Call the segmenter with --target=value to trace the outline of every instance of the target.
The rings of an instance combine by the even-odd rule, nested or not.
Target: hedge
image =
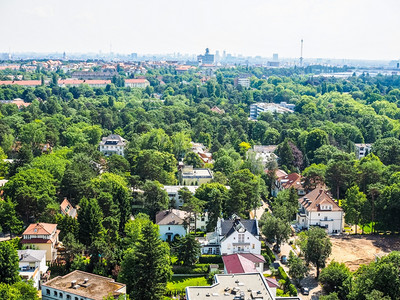
[[[264,257],[267,256],[269,257],[269,260],[271,263],[275,261],[276,260],[275,256],[272,251],[269,247],[266,247],[266,249],[261,251],[261,253]],[[267,262],[267,259],[266,260]]]
[[[293,284],[291,283],[290,279],[282,267],[279,267],[278,270],[279,275],[282,281],[283,279],[284,283],[284,291],[289,293],[290,296],[297,296],[297,290]]]
[[[208,264],[218,264],[223,263],[222,256],[218,255],[201,255],[199,259],[199,263]]]
[[[192,266],[173,266],[173,270],[174,274],[208,274],[209,270],[209,264],[196,264]]]

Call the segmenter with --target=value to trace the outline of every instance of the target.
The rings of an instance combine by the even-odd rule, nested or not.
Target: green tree
[[[215,160],[214,167],[214,169],[217,173],[218,171],[228,176],[234,172],[235,170],[236,172],[235,161],[230,156],[226,155],[225,156],[219,157]]]
[[[323,185],[325,182],[326,165],[320,164],[312,164],[312,165],[308,167],[304,170],[302,174],[304,178],[304,186],[306,190],[311,190],[315,189],[318,185]]]
[[[328,294],[333,292],[337,293],[340,299],[346,299],[346,295],[348,294],[347,288],[345,283],[352,275],[350,271],[347,266],[343,263],[339,263],[334,261],[332,261],[327,267],[322,270],[319,279],[319,281],[322,285],[324,291]]]
[[[306,261],[313,264],[316,267],[317,271],[316,277],[319,279],[320,269],[325,267],[326,261],[330,254],[331,254],[332,246],[331,242],[324,229],[317,227],[315,227],[310,229],[307,233],[307,240],[304,251]]]
[[[319,129],[315,129],[308,133],[308,134],[306,138],[305,145],[305,149],[309,158],[312,159],[314,158],[314,154],[315,150],[316,150],[322,146],[328,144],[328,134],[323,130]]]
[[[121,265],[121,270],[119,276],[119,281],[127,284],[127,290],[130,296],[136,300],[146,299],[155,300],[162,299],[165,293],[166,285],[172,274],[172,269],[170,265],[169,247],[167,243],[160,240],[158,226],[147,222],[142,229],[142,235],[138,240],[134,247],[127,250],[124,255]]]
[[[382,162],[386,165],[394,164],[399,165],[400,163],[400,143],[399,139],[392,137],[387,137],[389,138],[384,138],[377,141],[373,144],[372,152],[379,157]]]
[[[163,189],[163,185],[156,181],[146,181],[143,187],[143,191],[144,191],[143,195],[144,205],[145,209],[149,212],[150,219],[155,221],[155,216],[159,211],[167,209],[169,202],[169,198],[167,192]]]
[[[301,280],[305,277],[308,272],[308,268],[304,261],[299,257],[292,252],[294,251],[290,251],[288,260],[289,274],[291,278],[292,278],[296,281],[297,285],[299,285]]]
[[[136,215],[135,216],[134,220],[129,220],[125,225],[125,237],[123,241],[126,248],[132,248],[142,235],[142,229],[146,223],[151,223],[150,219],[148,215],[143,213],[140,213]]]
[[[278,218],[274,216],[267,212],[264,212],[260,220],[260,224],[261,232],[265,235],[268,242],[274,243],[278,246],[280,246],[282,242],[286,241],[289,237],[291,232],[290,224],[286,221]]]
[[[3,187],[5,196],[10,198],[13,201],[17,203],[16,210],[24,219],[27,223],[32,217],[35,221],[39,217],[44,214],[48,206],[55,203],[54,198],[55,200],[56,189],[55,189],[53,176],[47,171],[38,169],[28,169],[26,170],[22,170],[12,177],[8,183]]]
[[[195,168],[200,168],[204,167],[204,163],[203,162],[197,154],[193,152],[189,152],[185,155],[184,160],[185,165],[192,165],[194,169]]]
[[[92,199],[81,198],[83,199],[79,203],[78,217],[79,229],[79,241],[86,246],[90,246],[95,240],[99,238],[100,234],[104,229],[102,225],[102,221],[103,217],[102,212],[98,203],[96,199],[92,198]]]
[[[9,232],[12,239],[12,233],[18,234],[22,233],[23,226],[23,222],[19,219],[19,215],[18,217],[15,209],[16,205],[17,204],[13,203],[10,199],[5,200],[7,201],[0,201],[0,228],[1,228],[3,232]]]
[[[20,281],[19,271],[19,259],[17,251],[11,241],[5,241],[0,243],[0,283],[13,284]]]
[[[366,196],[363,192],[359,191],[359,186],[353,186],[346,191],[346,197],[342,203],[343,209],[345,213],[345,217],[346,223],[352,224],[356,225],[355,232],[357,235],[357,226],[359,225],[362,218],[363,211],[362,211],[367,201]]]
[[[191,141],[190,136],[186,133],[182,131],[183,132],[178,132],[173,134],[172,138],[173,150],[174,155],[177,160],[178,160],[186,155],[185,154],[191,146],[190,139]]]
[[[178,242],[176,250],[178,259],[178,261],[180,261],[186,266],[190,266],[196,263],[201,254],[201,248],[200,243],[196,240],[194,236],[190,234],[180,238]]]

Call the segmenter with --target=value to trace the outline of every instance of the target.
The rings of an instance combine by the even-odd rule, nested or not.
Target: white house
[[[319,226],[327,229],[328,234],[342,233],[343,227],[343,209],[336,203],[325,189],[318,187],[303,197],[299,198],[300,209],[297,215],[297,222],[301,228],[309,229],[310,226]]]
[[[300,174],[296,173],[290,173],[292,174],[287,174],[277,178],[274,183],[272,189],[272,193],[271,191],[272,196],[276,197],[279,192],[284,190],[287,189],[294,188],[299,196],[304,196],[305,194],[305,190],[303,186],[302,177]]]
[[[371,144],[355,144],[356,154],[356,158],[359,159],[363,158],[364,157],[370,153],[371,153]]]
[[[25,250],[17,250],[19,259],[19,274],[22,278],[22,279],[27,281],[32,279],[33,285],[38,290],[40,286],[40,280],[42,275],[45,274],[48,268],[46,265],[46,250],[37,250],[27,249]]]
[[[137,79],[125,79],[125,87],[141,88],[145,88],[150,85],[150,82],[146,79],[139,78]]]
[[[259,103],[251,104],[250,107],[250,119],[253,120],[257,120],[258,116],[263,112],[276,113],[294,113],[293,106],[290,105],[285,102],[281,102],[280,104],[272,103]]]
[[[206,168],[194,168],[190,165],[185,165],[182,169],[179,175],[180,177],[180,182],[184,185],[201,185],[201,184],[210,182],[213,178],[213,174],[211,170]]]
[[[215,233],[208,233],[206,239],[202,245],[202,254],[219,254],[226,255],[238,253],[248,253],[261,254],[261,248],[260,233],[257,220],[242,220],[237,217],[235,219],[227,220],[219,219],[217,225]]]
[[[184,203],[180,196],[179,195],[179,190],[180,190],[184,187],[185,187],[193,194],[194,194],[199,186],[181,186],[183,185],[167,186],[168,185],[164,186],[164,190],[168,193],[168,197],[170,198],[171,207],[172,206],[177,209],[181,208],[182,207]]]
[[[173,241],[177,237],[181,237],[186,235],[189,231],[189,224],[190,220],[189,215],[187,212],[175,209],[169,209],[171,210],[166,210],[159,212],[156,216],[156,224],[159,225],[159,231],[161,239],[165,241]]]
[[[114,279],[101,276],[85,272],[78,270],[76,270],[64,276],[58,276],[42,284],[42,300],[58,300],[62,299],[67,300],[99,300],[105,298],[111,294],[116,299],[121,295],[126,295],[126,285],[121,283],[115,282]]]
[[[106,137],[103,137],[99,144],[99,150],[106,156],[110,156],[114,154],[120,155],[122,156],[124,155],[124,151],[127,144],[127,141],[120,136],[116,134],[112,134]]]

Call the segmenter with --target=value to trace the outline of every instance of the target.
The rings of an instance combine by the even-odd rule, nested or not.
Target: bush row
[[[220,255],[201,255],[199,259],[199,263],[208,264],[218,264],[223,263],[222,258]]]
[[[209,264],[196,264],[193,266],[173,266],[173,270],[174,274],[207,274],[209,271]]]

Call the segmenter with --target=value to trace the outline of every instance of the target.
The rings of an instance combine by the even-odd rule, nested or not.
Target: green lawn
[[[167,283],[167,291],[180,291],[184,290],[187,286],[205,286],[209,285],[207,282],[206,278],[204,276],[200,277],[183,277],[173,276],[170,282]]]

